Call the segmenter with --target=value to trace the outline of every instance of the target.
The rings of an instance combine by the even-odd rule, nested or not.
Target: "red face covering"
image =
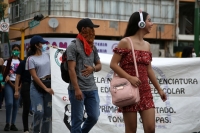
[[[82,29],[82,31],[77,35],[77,39],[78,38],[83,42],[84,46],[84,50],[86,55],[88,56],[92,53],[93,45],[94,45],[95,33],[94,29],[92,28],[87,27],[87,28]]]

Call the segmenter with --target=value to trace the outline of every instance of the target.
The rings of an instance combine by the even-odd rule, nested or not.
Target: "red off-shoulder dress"
[[[146,110],[151,108],[155,108],[152,95],[150,86],[148,82],[148,76],[147,67],[152,60],[152,53],[148,51],[134,50],[136,58],[137,66],[138,68],[139,78],[142,83],[139,87],[140,101],[136,104],[131,105],[121,108],[119,108],[118,112],[133,112]],[[116,48],[112,51],[122,56],[120,63],[120,67],[129,74],[133,76],[137,76],[136,75],[133,58],[132,54],[132,50],[128,49]]]

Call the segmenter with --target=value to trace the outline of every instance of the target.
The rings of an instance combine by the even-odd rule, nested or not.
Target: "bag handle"
[[[135,54],[133,44],[130,38],[131,37],[126,37],[130,43],[132,50],[132,54],[134,62],[134,64],[136,72],[136,76],[139,77],[137,65]],[[117,77],[116,73],[114,71],[113,78]]]
[[[136,72],[136,76],[139,77],[137,65],[135,54],[133,44],[131,39],[129,38],[131,37],[125,37],[129,40],[132,50],[132,52],[134,63],[135,68]]]

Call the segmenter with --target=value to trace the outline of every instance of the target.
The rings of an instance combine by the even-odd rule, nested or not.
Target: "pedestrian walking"
[[[125,125],[125,133],[136,133],[137,127],[137,112],[139,112],[141,117],[145,133],[155,133],[155,107],[151,90],[148,79],[152,82],[155,88],[157,89],[158,93],[164,102],[166,99],[166,95],[158,83],[152,68],[151,64],[152,58],[152,54],[150,50],[150,44],[146,41],[144,41],[144,36],[150,32],[153,25],[149,14],[145,12],[140,11],[138,12],[134,12],[130,17],[125,33],[124,38],[119,42],[118,46],[114,49],[114,53],[110,63],[110,66],[113,71],[122,78],[126,78],[132,85],[139,88],[140,100],[138,103],[123,107],[118,109],[120,113],[122,111]],[[139,76],[140,77],[136,77],[136,71],[134,66],[134,62],[131,48],[130,43],[126,37],[130,38],[133,44],[137,65]]]
[[[71,133],[88,133],[96,123],[100,114],[99,107],[99,102],[100,102],[98,93],[98,89],[95,82],[94,77],[94,72],[97,72],[101,70],[101,64],[97,49],[94,44],[95,32],[94,28],[96,28],[100,26],[98,25],[94,25],[92,21],[88,18],[84,18],[79,21],[77,25],[77,30],[78,28],[79,33],[77,36],[76,40],[71,42],[67,49],[67,55],[68,69],[71,81],[70,82],[68,88],[68,92],[71,105]],[[84,116],[84,106],[87,114],[87,117],[85,121],[83,120]]]
[[[4,62],[4,68],[3,73],[4,79],[6,83],[5,84],[4,92],[5,96],[6,116],[6,124],[4,130],[5,131],[13,130],[14,131],[18,131],[18,129],[15,125],[15,122],[18,110],[19,100],[14,98],[15,81],[16,77],[16,71],[19,65],[20,61],[19,57],[20,51],[20,47],[18,44],[14,44],[13,46],[12,44],[12,55],[9,59]],[[21,86],[18,86],[18,88],[19,90]],[[10,121],[10,117],[11,119],[11,124]]]
[[[31,103],[30,96],[30,90],[31,76],[29,72],[29,70],[25,70],[25,66],[27,58],[24,59],[26,60],[21,61],[16,71],[15,89],[14,97],[18,100],[21,95],[23,105],[22,116],[22,120],[24,129],[24,133],[29,133],[28,118],[30,110]],[[22,83],[21,88],[20,92],[18,87],[20,83]],[[28,51],[27,57],[29,57],[31,54],[32,53]]]
[[[49,42],[45,40],[40,36],[36,35],[31,38],[30,43],[30,51],[33,55],[27,58],[26,65],[26,70],[29,70],[31,76],[30,95],[32,108],[33,110],[33,122],[32,127],[33,133],[40,133],[38,132],[44,133],[48,133],[50,132],[50,128],[52,116],[52,96],[54,93],[53,89],[51,89],[51,74],[50,57],[49,53],[45,52],[47,48],[46,42],[47,43]]]

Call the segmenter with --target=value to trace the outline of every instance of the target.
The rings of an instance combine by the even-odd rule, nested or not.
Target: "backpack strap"
[[[77,40],[78,42],[77,37],[76,39],[71,41],[71,42],[75,43],[76,47],[76,53],[77,51],[76,60],[78,57],[79,53],[78,52],[78,48],[77,43],[78,45]]]
[[[7,60],[7,64],[5,68],[5,71],[3,73],[3,80],[4,82],[6,77],[9,73],[12,60],[12,57]]]
[[[77,49],[77,42],[76,44],[77,40],[78,39],[75,39],[71,41],[71,42],[75,43],[76,47],[76,51],[79,51]],[[64,69],[67,70],[68,69],[67,64],[67,58],[66,61],[64,63]],[[76,57],[77,60],[79,54],[77,54]],[[64,53],[67,54],[66,50],[67,52],[67,49],[66,49]],[[78,53],[79,52],[77,52],[77,53]],[[67,55],[66,54],[66,56],[67,56]]]

